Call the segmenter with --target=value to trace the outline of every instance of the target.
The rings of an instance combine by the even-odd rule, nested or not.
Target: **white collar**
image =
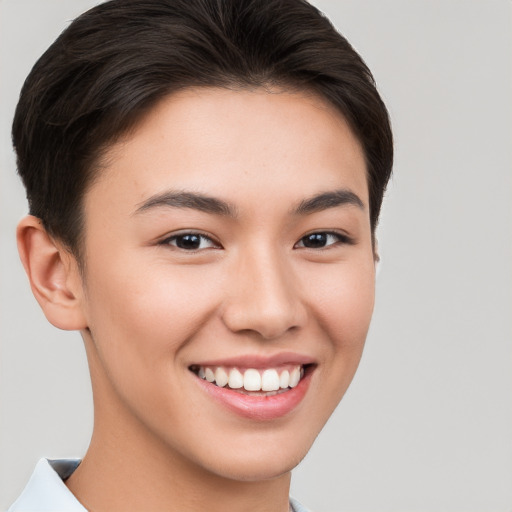
[[[8,512],[87,512],[86,508],[84,508],[66,486],[63,481],[70,476],[80,463],[80,459],[67,459],[55,460],[41,459],[37,464],[33,473],[30,479],[22,493],[12,506],[8,510]]]

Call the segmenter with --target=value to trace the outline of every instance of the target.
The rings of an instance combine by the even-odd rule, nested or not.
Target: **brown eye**
[[[200,248],[201,244],[201,236],[194,234],[187,234],[189,235],[184,235],[176,237],[175,242],[177,247],[183,249],[192,250],[196,250]]]
[[[311,233],[301,238],[297,243],[295,247],[314,249],[320,249],[328,247],[332,245],[338,244],[353,244],[352,240],[347,236],[339,233],[329,232],[317,232],[315,233]]]
[[[174,235],[163,240],[159,245],[169,245],[185,251],[197,251],[199,250],[219,247],[213,240],[206,236],[199,233],[184,233],[182,234]]]
[[[303,246],[309,248],[321,248],[326,246],[328,241],[328,234],[324,233],[313,233],[301,239]]]

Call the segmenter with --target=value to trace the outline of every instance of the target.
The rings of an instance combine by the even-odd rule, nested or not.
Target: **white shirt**
[[[77,459],[69,459],[55,460],[41,459],[37,464],[33,473],[22,493],[12,506],[8,510],[8,512],[87,512],[87,508],[83,507],[65,485],[63,480],[69,477],[78,466],[81,460]]]
[[[37,464],[33,473],[23,492],[7,512],[87,512],[86,508],[82,506],[66,486],[63,480],[67,479],[80,464],[80,459],[69,459],[55,460],[41,459]],[[290,512],[309,512],[302,505],[290,497]]]

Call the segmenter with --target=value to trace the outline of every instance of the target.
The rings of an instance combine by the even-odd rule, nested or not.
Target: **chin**
[[[277,479],[291,472],[301,461],[306,453],[299,456],[283,459],[275,456],[271,459],[259,457],[259,459],[240,462],[240,460],[233,464],[226,464],[219,468],[216,468],[215,473],[224,478],[231,480],[243,482],[257,482]]]
[[[249,482],[272,480],[287,474],[299,464],[309,451],[314,439],[297,439],[297,436],[293,434],[287,437],[289,442],[262,440],[253,442],[248,447],[232,447],[221,454],[214,455],[211,460],[203,462],[203,467],[210,472],[231,480]]]

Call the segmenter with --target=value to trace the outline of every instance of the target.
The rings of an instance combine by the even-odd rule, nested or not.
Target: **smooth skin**
[[[28,215],[18,227],[19,250],[33,290],[49,321],[59,328],[80,330],[84,339],[92,380],[95,416],[93,436],[87,455],[66,484],[84,506],[93,511],[167,510],[172,511],[287,511],[291,469],[301,461],[350,384],[361,356],[374,304],[375,259],[370,225],[365,162],[361,146],[340,114],[315,95],[267,89],[241,90],[204,88],[183,90],[164,99],[135,128],[105,154],[97,178],[85,195],[84,269],[82,274],[74,257],[59,242],[49,237],[37,219]],[[189,368],[198,362],[241,356],[271,356],[285,352],[299,354],[315,361],[309,388],[303,400],[287,415],[266,421],[242,417],[209,398]],[[338,197],[340,192],[361,201],[317,202],[316,206],[300,210],[309,199],[324,194]],[[182,197],[207,197],[208,208]]]

